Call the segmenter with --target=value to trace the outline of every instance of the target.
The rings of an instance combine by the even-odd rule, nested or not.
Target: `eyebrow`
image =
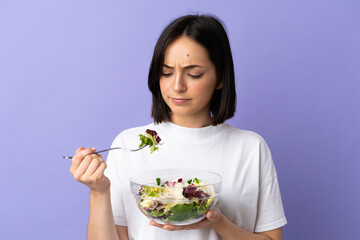
[[[203,67],[205,66],[195,65],[189,65],[182,68],[185,69],[190,69],[198,67]],[[174,67],[169,66],[165,64],[163,64],[163,67],[171,69],[174,69]]]

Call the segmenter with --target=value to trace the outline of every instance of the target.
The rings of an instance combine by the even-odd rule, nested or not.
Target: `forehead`
[[[207,50],[201,45],[187,36],[181,36],[168,45],[165,52],[164,60],[165,64],[173,62],[176,64],[176,62],[189,63],[187,62],[196,63],[201,63],[206,64],[210,62]]]

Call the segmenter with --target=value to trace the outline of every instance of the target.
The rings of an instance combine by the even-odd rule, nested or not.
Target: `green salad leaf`
[[[150,148],[150,153],[152,153],[155,151],[156,151],[160,149],[156,146],[160,144],[161,138],[158,136],[157,132],[153,130],[147,129],[145,133],[145,135],[141,134],[139,134],[140,139],[140,143],[139,148],[141,148],[144,146],[149,146]]]
[[[167,219],[167,220],[174,221],[182,221],[199,217],[204,215],[208,209],[209,205],[206,201],[201,206],[199,202],[200,201],[194,201],[188,204],[178,204],[174,206],[171,210],[171,214]]]
[[[193,217],[194,215],[194,210],[193,212],[194,206],[193,202],[189,204],[178,204],[173,207],[171,211],[172,213],[172,215],[168,217],[168,220],[179,221],[183,221]]]
[[[140,190],[139,189],[139,193],[141,196],[158,197],[163,193],[163,189],[158,187],[142,186]]]
[[[161,180],[160,178],[156,178],[157,185],[160,186]]]
[[[163,216],[167,214],[166,212],[162,212],[155,210],[151,211],[149,214],[153,217],[158,218]]]

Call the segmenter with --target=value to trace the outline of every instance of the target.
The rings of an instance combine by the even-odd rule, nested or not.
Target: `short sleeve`
[[[280,227],[284,226],[287,222],[285,215],[281,198],[280,190],[275,167],[272,158],[270,150],[264,141],[260,143],[260,182],[258,200],[257,217],[256,219],[255,232],[260,232],[272,230]]]
[[[122,226],[127,226],[126,215],[124,204],[124,191],[125,187],[120,178],[120,173],[119,169],[121,169],[119,164],[121,161],[117,158],[121,158],[118,151],[110,151],[107,158],[107,167],[104,173],[109,179],[111,183],[110,189],[112,210],[115,224]],[[115,147],[119,145],[118,143],[118,139],[115,139],[111,147]]]

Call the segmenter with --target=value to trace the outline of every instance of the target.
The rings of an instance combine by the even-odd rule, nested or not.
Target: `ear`
[[[223,81],[220,81],[217,83],[216,90],[220,90],[223,86]]]

